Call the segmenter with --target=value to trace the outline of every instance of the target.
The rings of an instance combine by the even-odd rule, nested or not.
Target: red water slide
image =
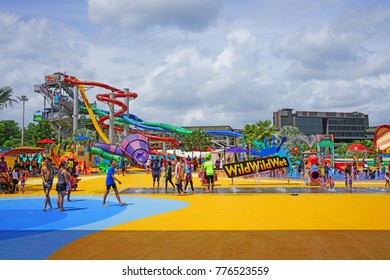
[[[114,116],[117,117],[125,113],[128,107],[122,102],[116,99],[119,98],[125,98],[127,97],[133,99],[137,98],[138,94],[133,92],[125,93],[124,91],[106,84],[98,82],[85,81],[81,81],[74,77],[64,75],[64,82],[66,82],[77,85],[89,86],[100,87],[108,90],[114,93],[114,98],[110,98],[110,93],[99,94],[95,96],[99,101],[117,105],[122,109],[114,113]],[[98,123],[104,128],[109,128],[109,125],[103,123],[111,116],[107,115],[100,118]],[[118,131],[123,131],[123,129],[118,127],[113,128]]]

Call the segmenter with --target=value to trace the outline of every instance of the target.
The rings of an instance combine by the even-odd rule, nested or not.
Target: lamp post
[[[23,106],[22,123],[22,131],[21,142],[21,146],[24,146],[24,135],[25,119],[25,102],[29,100],[28,99],[26,95],[24,95],[16,97],[21,101],[23,102]]]

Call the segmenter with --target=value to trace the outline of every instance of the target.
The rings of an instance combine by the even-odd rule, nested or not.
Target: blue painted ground
[[[52,198],[53,209],[45,212],[42,210],[43,202],[43,197],[30,197],[26,198],[14,197],[0,197],[0,260],[41,260],[46,258],[54,252],[69,243],[77,239],[100,230],[120,224],[186,207],[188,203],[181,201],[157,198],[125,197],[127,206],[119,206],[114,197],[107,200],[109,207],[102,207],[102,197],[87,196],[83,197],[74,197],[72,202],[65,203],[64,207],[66,211],[60,212],[56,210],[55,197]]]

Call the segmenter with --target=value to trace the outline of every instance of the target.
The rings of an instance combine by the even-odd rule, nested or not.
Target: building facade
[[[332,134],[335,141],[345,141],[362,140],[367,139],[367,130],[369,126],[369,120],[368,115],[360,112],[326,112],[304,111],[299,111],[293,112],[293,109],[287,108],[282,109],[273,113],[273,124],[278,130],[284,126],[293,126],[298,128],[303,133],[307,135]]]

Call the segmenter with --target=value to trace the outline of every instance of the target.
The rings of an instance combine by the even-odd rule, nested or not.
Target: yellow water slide
[[[78,89],[82,97],[83,101],[91,119],[94,126],[97,132],[103,141],[107,144],[109,144],[109,140],[102,130],[97,121],[90,104],[86,94],[85,91],[84,85],[80,84],[77,84]]]

